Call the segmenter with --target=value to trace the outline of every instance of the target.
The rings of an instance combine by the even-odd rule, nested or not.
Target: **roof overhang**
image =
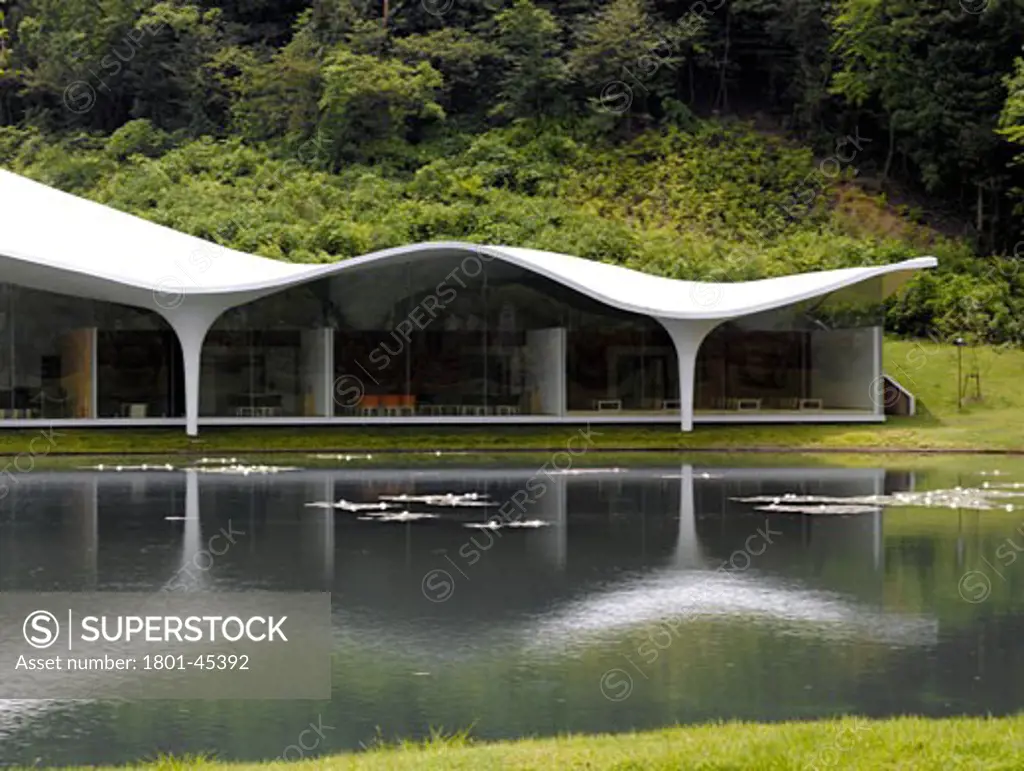
[[[180,314],[186,297],[203,298],[202,307],[222,311],[290,287],[350,271],[360,271],[385,264],[463,255],[464,259],[501,260],[547,278],[614,308],[664,319],[725,320],[787,306],[881,277],[882,297],[892,294],[919,270],[937,266],[935,257],[921,257],[892,264],[806,273],[755,281],[726,283],[695,282],[661,277],[614,265],[546,251],[460,242],[431,242],[388,249],[330,264],[310,265],[271,260],[227,248],[66,193],[0,169],[0,208],[5,218],[0,233],[0,280],[34,288],[147,308],[167,316]]]

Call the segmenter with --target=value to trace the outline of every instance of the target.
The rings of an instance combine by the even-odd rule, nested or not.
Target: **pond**
[[[767,720],[806,719],[843,714],[1003,714],[1019,710],[1024,684],[1024,558],[1024,497],[1016,508],[1013,483],[1024,482],[1024,463],[990,459],[936,466],[859,458],[856,467],[799,466],[791,459],[752,467],[739,457],[709,464],[654,461],[554,473],[521,463],[509,467],[309,468],[272,473],[167,469],[37,471],[19,476],[0,503],[0,591],[155,591],[185,575],[194,591],[319,591],[332,593],[332,698],[328,701],[0,701],[0,764],[116,764],[168,753],[210,753],[224,759],[291,759],[460,729],[487,739],[572,732],[612,732],[721,719]],[[392,502],[388,512],[430,512],[434,518],[382,518],[379,513],[309,505],[449,494],[476,496]],[[482,527],[495,510],[479,503],[521,501],[523,527]],[[971,496],[919,493],[960,487],[1001,491],[983,510]],[[209,538],[225,530],[236,534],[230,548],[208,552]],[[826,505],[810,517],[789,509]]]

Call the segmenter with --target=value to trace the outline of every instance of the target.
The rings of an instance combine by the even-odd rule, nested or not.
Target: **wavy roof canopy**
[[[400,262],[461,253],[499,259],[532,271],[616,308],[668,319],[728,319],[784,306],[880,277],[884,296],[896,291],[918,269],[936,267],[935,257],[922,257],[888,265],[815,272],[747,282],[725,283],[692,282],[660,277],[617,266],[551,252],[501,246],[485,246],[456,242],[426,243],[390,249],[322,266],[281,262],[233,250],[60,191],[0,169],[0,278],[27,286],[150,308],[154,306],[154,292],[207,297],[208,302],[226,309],[294,285],[346,271],[359,270],[384,261]]]

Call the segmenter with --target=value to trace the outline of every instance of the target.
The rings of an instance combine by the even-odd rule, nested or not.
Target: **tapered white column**
[[[190,436],[198,436],[198,423],[201,361],[202,345],[210,325],[203,326],[199,323],[185,324],[182,329],[176,329],[182,349],[186,398],[186,433]]]
[[[187,302],[180,306],[162,311],[163,315],[174,329],[182,350],[186,404],[186,433],[190,436],[198,436],[198,426],[201,358],[203,343],[208,332],[216,320],[226,308],[219,304],[213,307],[198,307],[198,302]]]
[[[657,318],[669,333],[676,351],[679,373],[679,394],[681,429],[685,433],[693,430],[694,400],[696,361],[700,346],[708,333],[724,320],[688,320]]]

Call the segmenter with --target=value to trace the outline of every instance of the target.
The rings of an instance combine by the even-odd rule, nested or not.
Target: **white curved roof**
[[[152,308],[157,294],[198,295],[225,309],[297,284],[386,261],[403,261],[462,253],[501,260],[527,269],[614,307],[665,319],[728,319],[788,305],[882,276],[884,294],[891,294],[917,270],[936,266],[935,257],[922,257],[888,265],[815,272],[748,282],[722,283],[691,282],[660,277],[617,266],[551,252],[503,246],[486,246],[457,242],[433,242],[390,249],[326,265],[286,263],[236,251],[63,192],[0,169],[0,280],[55,291]]]

